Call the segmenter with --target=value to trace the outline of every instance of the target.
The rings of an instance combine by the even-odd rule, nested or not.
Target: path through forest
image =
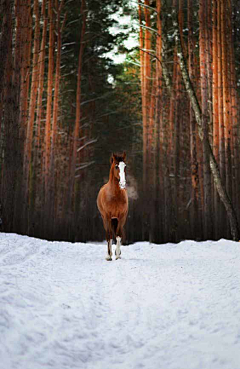
[[[59,242],[50,242],[18,235],[1,233],[0,238],[0,349],[1,367],[5,369],[74,369],[135,369],[140,368],[163,369],[240,369],[240,244],[226,240],[202,242],[186,241],[176,244],[154,245],[143,243],[122,247],[122,260],[109,262],[105,261],[106,245]]]

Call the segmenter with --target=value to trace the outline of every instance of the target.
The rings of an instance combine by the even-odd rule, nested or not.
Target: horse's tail
[[[118,218],[111,218],[111,226],[114,238],[115,236],[116,238],[116,232],[118,225]]]

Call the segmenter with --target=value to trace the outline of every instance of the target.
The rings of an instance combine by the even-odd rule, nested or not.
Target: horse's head
[[[125,161],[126,157],[126,153],[125,152],[122,154],[115,154],[113,153],[110,160],[111,164],[111,168],[113,172],[114,176],[114,177],[118,179],[119,183],[121,189],[124,189],[126,185],[125,172],[125,168],[126,166]]]

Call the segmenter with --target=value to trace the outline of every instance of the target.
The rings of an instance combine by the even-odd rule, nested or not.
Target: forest
[[[240,205],[240,167],[239,163],[240,135],[239,105],[240,87],[240,0],[108,0],[0,0],[0,232],[13,232],[51,240],[81,241],[104,240],[104,232],[96,201],[99,189],[108,179],[111,153],[127,151],[127,184],[129,200],[129,211],[126,227],[126,243],[147,239],[153,243],[176,242],[185,239],[203,240],[224,238],[239,240]],[[125,45],[131,34],[136,41],[130,48]],[[117,55],[125,56],[121,62],[114,61]],[[128,19],[128,24],[120,22],[124,17]]]

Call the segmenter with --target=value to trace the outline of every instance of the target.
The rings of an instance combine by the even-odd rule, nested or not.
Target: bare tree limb
[[[82,163],[78,168],[77,166],[76,171],[84,169],[90,166],[96,162],[94,161],[93,161],[86,163]],[[76,179],[76,176],[75,177]]]
[[[98,141],[98,139],[94,139],[92,140],[91,140],[84,144],[84,145],[77,149],[77,152],[79,152],[85,148],[87,146]]]

